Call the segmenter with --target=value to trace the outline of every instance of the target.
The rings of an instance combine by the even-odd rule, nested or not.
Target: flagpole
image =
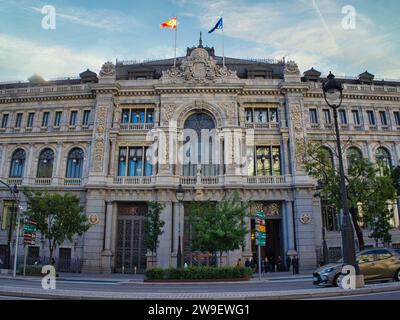
[[[225,68],[225,57],[224,42],[224,23],[223,21],[222,32],[222,43],[223,59],[223,68]]]
[[[176,19],[175,37],[175,41],[174,54],[174,68],[176,68],[177,52],[177,40],[178,24],[178,20],[176,17],[177,21]]]

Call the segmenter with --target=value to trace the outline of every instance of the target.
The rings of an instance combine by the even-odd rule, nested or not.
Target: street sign
[[[27,245],[35,245],[36,235],[37,227],[37,223],[31,219],[29,219],[29,218],[25,220],[24,227],[24,244]]]
[[[265,213],[260,211],[256,213],[256,220],[255,218],[256,226],[256,245],[258,246],[262,246],[262,247],[266,246],[266,228],[265,217]]]

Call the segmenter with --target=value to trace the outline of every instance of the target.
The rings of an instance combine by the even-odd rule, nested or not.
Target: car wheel
[[[341,283],[340,274],[338,274],[334,277],[333,284],[335,287],[340,287],[341,285]]]
[[[399,268],[396,272],[395,277],[394,276],[395,281],[400,282],[400,270]]]

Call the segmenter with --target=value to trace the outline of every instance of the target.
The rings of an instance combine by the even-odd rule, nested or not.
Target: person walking
[[[264,263],[265,273],[269,272],[269,260],[267,256],[264,258]]]
[[[242,262],[241,258],[239,258],[236,265],[237,267],[241,267],[242,266]]]
[[[292,263],[293,267],[293,274],[296,275],[294,274],[299,274],[299,260],[298,256],[295,256],[293,259]]]
[[[248,258],[246,258],[245,265],[245,267],[250,268],[251,266],[251,264]]]
[[[277,272],[281,272],[282,270],[282,261],[281,256],[278,256],[276,263],[276,266]]]

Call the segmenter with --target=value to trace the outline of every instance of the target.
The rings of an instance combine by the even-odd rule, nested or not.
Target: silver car
[[[400,281],[400,253],[395,250],[387,248],[378,248],[372,249],[365,250],[357,254],[357,262],[365,281],[384,280],[391,280]],[[340,286],[340,280],[341,272],[343,265],[343,260],[339,260],[337,263],[325,265],[316,270],[313,275],[313,281],[314,285],[329,285]]]

